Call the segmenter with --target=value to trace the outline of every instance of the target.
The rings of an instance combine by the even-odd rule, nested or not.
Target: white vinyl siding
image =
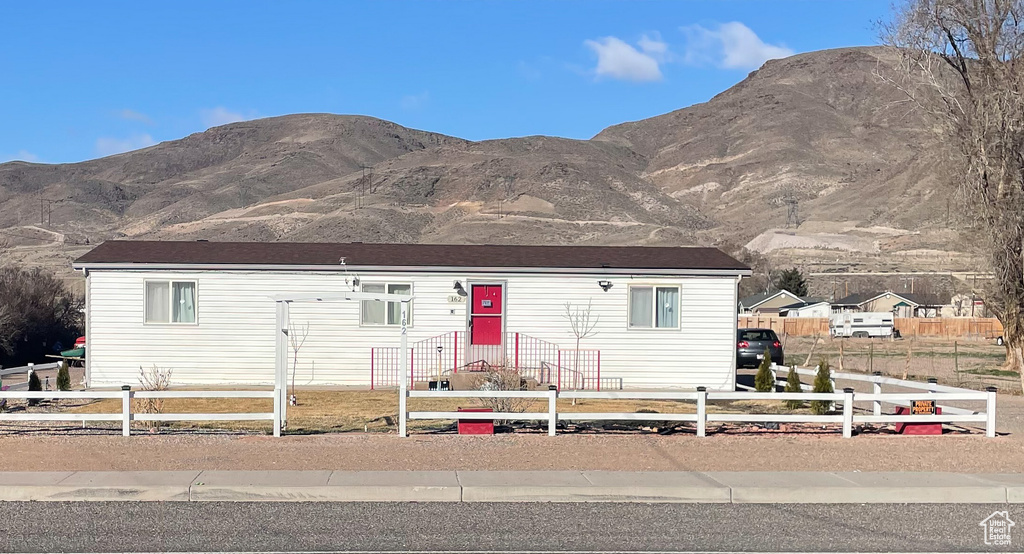
[[[417,325],[408,331],[409,344],[453,331],[466,332],[468,303],[449,302],[454,281],[504,282],[506,286],[506,330],[554,343],[566,351],[575,348],[575,338],[565,318],[565,303],[585,308],[589,302],[596,320],[595,335],[583,340],[579,348],[601,350],[602,378],[622,378],[626,388],[691,388],[705,386],[712,390],[731,390],[734,386],[735,320],[735,277],[619,276],[567,274],[455,273],[360,271],[360,278],[365,284],[409,285],[415,297],[410,312]],[[89,274],[88,301],[90,385],[95,386],[138,385],[139,366],[169,368],[175,384],[214,385],[273,383],[275,307],[272,295],[340,294],[348,290],[344,277],[335,272],[289,271],[252,271],[92,270]],[[370,347],[398,347],[400,328],[388,325],[362,325],[362,302],[291,303],[291,322],[297,326],[309,325],[308,338],[299,353],[295,382],[300,385],[370,385]],[[201,307],[201,325],[146,325],[143,306],[147,281],[197,282],[195,304]],[[636,330],[628,328],[630,289],[634,286],[678,289],[677,328]],[[597,280],[612,280],[613,288],[604,292]]]
[[[144,308],[146,324],[162,324],[175,323],[192,324],[196,323],[196,283],[191,281],[180,281],[146,280],[145,285]]]
[[[361,316],[360,320],[363,325],[378,325],[401,326],[401,302],[383,302],[364,299],[361,303]],[[362,283],[360,291],[370,293],[411,295],[412,287],[410,283],[378,283]],[[410,302],[407,325],[411,326],[413,322],[411,304]]]

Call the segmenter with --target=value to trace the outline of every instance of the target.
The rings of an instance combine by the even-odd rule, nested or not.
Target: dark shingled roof
[[[137,241],[116,240],[105,242],[75,261],[75,265],[106,264],[173,264],[231,265],[235,264],[337,266],[343,256],[348,266],[523,268],[602,268],[664,270],[714,270],[747,271],[747,266],[715,248],[687,247],[557,246],[461,245],[415,244],[240,242],[170,241]]]
[[[880,293],[855,293],[846,297],[836,300],[832,304],[835,306],[855,306],[877,297]]]
[[[944,300],[936,295],[887,291],[872,293],[856,293],[834,302],[833,305],[838,305],[849,306],[858,305],[888,293],[900,297],[920,306],[941,306],[947,303]]]

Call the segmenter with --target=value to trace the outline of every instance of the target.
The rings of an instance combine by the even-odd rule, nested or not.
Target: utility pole
[[[783,202],[787,207],[787,220],[786,227],[799,227],[800,223],[799,219],[798,202],[797,198],[791,192],[787,192],[783,198]]]
[[[51,221],[52,211],[52,204],[58,200],[46,199],[40,197],[40,226],[49,226]]]
[[[356,209],[360,209],[362,206],[364,192],[366,171],[366,166],[361,164],[361,168],[362,174],[359,183],[359,187],[357,197]]]

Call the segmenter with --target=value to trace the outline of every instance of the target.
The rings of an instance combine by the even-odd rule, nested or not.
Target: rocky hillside
[[[711,101],[650,119],[613,126],[590,140],[532,137],[474,142],[412,129],[367,117],[303,114],[231,124],[134,152],[76,164],[48,165],[17,162],[0,165],[0,260],[59,266],[94,242],[116,236],[175,239],[252,240],[635,244],[718,244],[735,250],[741,246],[790,262],[872,267],[898,260],[906,268],[959,262],[954,234],[946,230],[951,185],[943,180],[934,135],[876,74],[890,65],[882,48],[853,48],[803,54],[769,63]]]

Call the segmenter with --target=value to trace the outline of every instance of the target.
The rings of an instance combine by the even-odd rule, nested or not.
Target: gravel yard
[[[720,471],[771,470],[812,471],[880,471],[1019,472],[1024,455],[1024,442],[1016,437],[943,436],[939,437],[863,436],[846,439],[833,435],[779,435],[713,436],[702,439],[689,435],[608,434],[543,436],[538,433],[488,436],[419,435],[404,439],[391,435],[361,433],[282,437],[224,435],[88,436],[7,436],[0,439],[0,465],[5,471],[222,469],[227,470],[454,470],[553,470]]]
[[[1024,397],[999,396],[999,437],[988,440],[984,436],[949,434],[938,438],[867,434],[845,440],[836,434],[742,433],[715,434],[702,439],[687,433],[664,435],[639,431],[563,434],[551,438],[540,433],[502,434],[482,437],[419,433],[405,440],[392,434],[352,432],[275,438],[263,435],[183,431],[154,435],[142,434],[126,438],[111,434],[95,435],[80,431],[0,435],[0,467],[7,471],[228,469],[249,470],[289,469],[392,470],[488,469],[493,470],[582,470],[707,471],[711,470],[878,471],[1020,472],[1024,453]]]

